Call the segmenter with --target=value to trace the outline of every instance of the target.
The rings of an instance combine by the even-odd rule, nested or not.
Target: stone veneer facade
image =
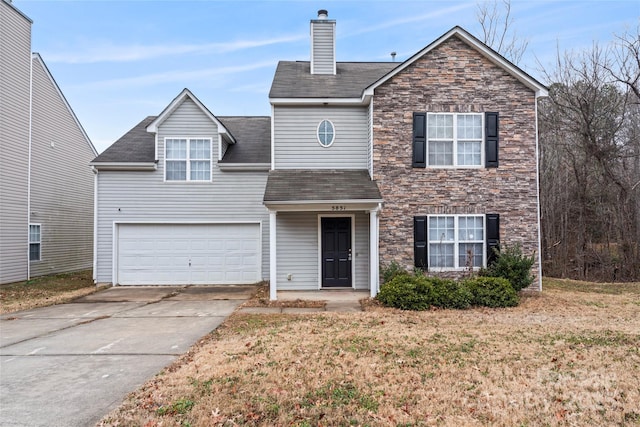
[[[408,269],[413,269],[413,216],[436,214],[477,214],[500,213],[500,237],[503,244],[519,243],[526,255],[537,254],[533,272],[538,280],[540,273],[537,256],[539,236],[537,181],[535,93],[502,68],[494,64],[455,35],[430,51],[375,90],[373,127],[374,133],[373,157],[374,161],[374,177],[385,201],[380,217],[380,262],[383,267],[394,260]],[[413,112],[492,112],[499,111],[499,168],[472,169],[412,168],[412,128]],[[431,271],[432,274],[459,276],[465,272],[445,272]],[[538,289],[539,281],[535,280],[532,288]]]

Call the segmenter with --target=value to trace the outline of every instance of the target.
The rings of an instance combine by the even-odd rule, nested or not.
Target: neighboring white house
[[[527,251],[535,250],[539,243],[535,106],[537,97],[547,95],[545,87],[457,26],[404,62],[335,62],[336,22],[323,9],[311,23],[311,61],[280,61],[269,94],[272,117],[226,117],[214,115],[186,88],[159,115],[146,118],[91,162],[96,171],[96,282],[124,285],[165,284],[233,284],[270,280],[271,299],[277,298],[277,290],[368,289],[373,296],[379,290],[379,266],[395,261],[407,268],[418,267],[442,275],[461,275],[470,266],[485,267],[498,241],[520,242]]]
[[[93,174],[88,164],[98,154],[39,54],[31,52],[31,20],[6,0],[0,0],[1,25],[0,30],[0,92],[2,96],[0,104],[0,283],[10,283],[36,276],[91,268],[93,255]]]

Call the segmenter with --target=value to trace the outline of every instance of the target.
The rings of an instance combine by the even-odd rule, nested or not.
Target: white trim
[[[159,136],[156,132],[154,135],[155,144],[154,149],[155,162],[158,162],[159,158],[158,157],[158,150],[159,140]]]
[[[378,205],[376,208],[369,211],[369,272],[370,278],[369,276],[370,297],[374,298],[377,294],[379,290],[379,212],[382,206]]]
[[[538,104],[537,99],[534,100],[535,106],[534,110],[535,112],[535,148],[536,156],[535,154],[536,162],[536,189],[537,223],[538,257],[538,291],[542,291],[542,254],[541,227],[541,218],[540,195],[540,182],[539,159],[539,151],[538,128]]]
[[[190,90],[185,88],[156,118],[156,119],[147,126],[146,131],[152,133],[157,133],[159,127],[185,100],[187,98],[191,99],[202,112],[213,122],[217,125],[219,133],[227,135],[231,144],[235,144],[235,139],[233,136],[217,117],[210,112]]]
[[[350,218],[351,222],[351,277],[351,288],[355,290],[356,286],[355,250],[356,246],[355,223],[355,214],[341,213],[334,214],[317,214],[318,242],[318,290],[325,289],[331,289],[335,287],[322,287],[322,226],[321,222],[322,218]]]
[[[271,167],[271,163],[218,163],[219,169],[223,171],[229,170],[230,171],[269,171]]]
[[[178,136],[165,136],[163,143],[163,181],[166,183],[209,183],[213,181],[213,138],[209,137],[191,136],[186,137]],[[167,139],[178,140],[183,139],[187,141],[186,153],[186,157],[184,160],[186,163],[186,175],[185,180],[167,180],[166,176],[167,172],[166,164],[167,162]],[[210,151],[208,160],[210,165],[209,171],[210,175],[208,180],[194,180],[190,179],[191,166],[190,149],[192,140],[209,140],[209,149]],[[169,161],[181,161],[184,159],[169,159]],[[195,161],[207,161],[203,159],[192,159]],[[222,137],[218,133],[219,138]]]
[[[530,89],[534,91],[537,97],[544,97],[548,96],[548,92],[547,88],[532,77],[497,53],[459,26],[456,26],[405,61],[400,65],[375,82],[365,89],[364,95],[373,95],[373,91],[378,87],[404,70],[428,52],[436,48],[453,36],[456,36],[469,45],[493,63],[502,68]]]
[[[269,211],[269,226],[270,268],[270,291],[269,289],[270,300],[275,301],[277,298],[277,211]]]
[[[29,108],[28,131],[28,163],[27,186],[27,208],[26,217],[28,226],[27,229],[27,273],[27,280],[31,279],[30,241],[30,234],[29,225],[31,221],[31,176],[32,154],[32,137],[33,115],[33,55],[29,60],[30,69],[29,70]]]
[[[133,170],[150,171],[157,170],[157,163],[153,162],[92,162],[88,164],[97,170]]]
[[[486,267],[487,263],[486,254],[487,250],[486,223],[486,214],[429,214],[427,217],[427,222],[426,226],[427,238],[426,242],[427,248],[427,253],[430,254],[429,245],[432,243],[429,238],[429,222],[430,218],[439,217],[454,217],[454,241],[441,242],[443,243],[452,244],[454,248],[453,257],[454,263],[454,267],[434,267],[430,266],[430,255],[427,256],[427,265],[428,271],[442,272],[447,271],[467,271],[467,266],[461,266],[455,267],[458,262],[459,256],[459,245],[464,243],[479,244],[479,240],[473,241],[461,241],[458,239],[459,223],[459,217],[481,217],[483,226],[482,251],[482,267],[473,267],[473,270],[476,271],[483,267]]]
[[[218,162],[222,160],[222,136],[219,132],[218,135],[218,153],[217,160]],[[165,151],[166,153],[166,149],[165,147]]]
[[[381,200],[370,200],[363,203],[351,203],[350,201],[316,202],[311,201],[289,202],[278,203],[264,202],[262,203],[270,210],[288,212],[312,212],[316,211],[332,213],[336,213],[352,211],[359,211],[370,210],[383,201]],[[334,206],[340,206],[340,209],[335,209]]]
[[[93,230],[93,267],[92,278],[96,284],[97,282],[97,268],[98,264],[97,260],[98,244],[98,177],[99,171],[95,167],[91,167],[94,173],[94,207]]]
[[[81,124],[65,97],[43,60],[39,53],[34,52],[32,55],[32,59],[38,60],[40,63],[46,75],[49,79],[59,96],[84,138],[87,143],[95,156],[99,155],[98,154],[94,146]],[[32,76],[33,79],[33,73]]]
[[[258,235],[259,239],[258,248],[259,246],[257,261],[259,268],[259,277],[257,281],[263,280],[262,261],[262,246],[263,242],[262,227],[262,221],[141,221],[117,220],[112,222],[112,285],[115,286],[119,285],[118,268],[118,253],[119,231],[120,225],[239,225],[243,224],[252,225],[259,225]]]
[[[316,135],[317,141],[322,148],[328,148],[332,146],[335,141],[336,133],[335,125],[334,124],[331,120],[327,119],[322,119],[318,124],[316,128]],[[331,140],[327,145],[323,144],[320,138],[320,125],[326,121],[331,125],[332,132],[332,136]]]

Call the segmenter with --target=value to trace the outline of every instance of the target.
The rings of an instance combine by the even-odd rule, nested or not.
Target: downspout
[[[27,241],[26,247],[27,259],[27,280],[31,279],[30,272],[30,237],[31,209],[31,172],[32,150],[32,119],[33,97],[33,54],[29,53],[30,68],[29,77],[29,113],[28,136],[28,172],[27,176],[28,180],[27,187]],[[42,252],[42,239],[41,237],[40,250]]]

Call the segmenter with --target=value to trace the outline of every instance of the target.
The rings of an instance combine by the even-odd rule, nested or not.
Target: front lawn
[[[273,426],[368,425],[372,426],[469,425],[526,426],[550,425],[640,425],[640,284],[600,285],[545,279],[543,294],[524,297],[518,307],[503,309],[438,310],[407,312],[370,305],[364,313],[324,313],[305,315],[232,315],[221,328],[199,342],[192,350],[133,394],[115,411],[104,418],[100,425],[178,426],[249,425]]]
[[[97,290],[92,278],[92,270],[44,276],[25,281],[0,286],[0,314],[7,313],[39,307],[63,303],[94,292]]]

